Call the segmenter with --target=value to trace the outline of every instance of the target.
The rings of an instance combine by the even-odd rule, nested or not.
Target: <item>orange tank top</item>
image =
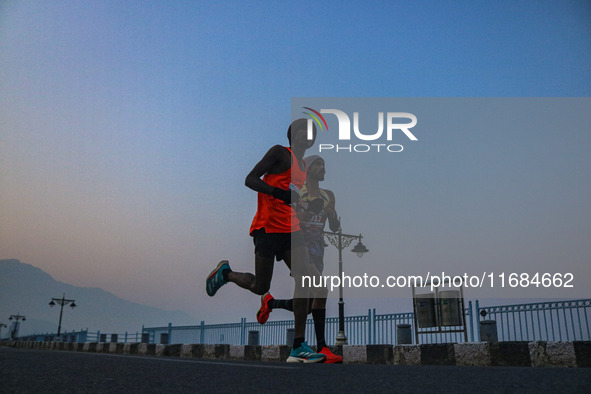
[[[257,200],[257,211],[250,228],[250,233],[252,236],[253,231],[264,228],[267,233],[290,233],[300,230],[299,222],[295,211],[292,207],[287,205],[282,201],[264,193],[258,193]],[[304,170],[301,170],[297,159],[289,147],[286,147],[292,155],[292,166],[286,171],[279,174],[265,174],[261,180],[272,186],[287,190],[289,189],[290,183],[294,185],[299,189],[303,187],[306,177],[306,167],[304,161]]]

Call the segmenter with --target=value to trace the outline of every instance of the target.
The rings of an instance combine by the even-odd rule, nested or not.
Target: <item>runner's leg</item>
[[[274,257],[269,257],[263,256],[257,253],[255,256],[255,275],[248,273],[243,273],[232,271],[228,273],[228,281],[233,283],[256,294],[261,295],[269,291],[271,281],[273,273],[274,261]]]

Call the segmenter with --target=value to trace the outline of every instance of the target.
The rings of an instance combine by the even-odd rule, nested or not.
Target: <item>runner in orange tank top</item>
[[[314,139],[308,141],[308,119],[299,119],[291,123],[287,134],[290,144],[289,148],[278,145],[272,147],[247,175],[245,185],[258,193],[257,212],[251,225],[250,232],[255,245],[255,274],[232,271],[227,260],[222,260],[208,276],[206,282],[207,295],[213,296],[226,283],[231,282],[258,295],[262,295],[269,291],[272,277],[275,259],[284,261],[296,283],[296,289],[300,291],[296,296],[295,289],[293,306],[294,318],[294,343],[287,362],[324,362],[327,356],[312,351],[305,342],[305,328],[308,311],[309,301],[308,289],[302,289],[300,280],[303,275],[310,275],[310,269],[316,269],[308,262],[308,253],[294,207],[299,197],[299,190],[304,184],[306,177],[306,166],[303,158],[305,151],[313,145],[317,131],[313,124]],[[320,275],[314,271],[312,275]]]
[[[299,222],[295,210],[289,205],[271,195],[262,193],[258,193],[257,208],[257,212],[253,220],[250,230],[251,236],[254,231],[264,228],[267,233],[292,233],[300,230]],[[296,157],[290,148],[285,148],[290,152],[291,156],[292,166],[285,172],[278,174],[265,174],[262,179],[266,183],[271,186],[286,190],[293,184],[298,190],[303,187],[306,177],[305,162],[301,161],[304,165],[304,170],[302,170]]]

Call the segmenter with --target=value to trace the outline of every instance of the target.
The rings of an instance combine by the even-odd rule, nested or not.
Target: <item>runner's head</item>
[[[313,136],[312,140],[308,140],[308,119],[301,118],[292,122],[289,127],[287,133],[287,137],[291,146],[301,145],[305,145],[307,149],[311,147],[314,143],[316,138],[317,132],[316,126],[312,122],[312,128]]]
[[[325,162],[320,156],[316,155],[312,155],[303,159],[306,163],[307,169],[307,177],[312,178],[318,181],[323,181],[325,174]]]

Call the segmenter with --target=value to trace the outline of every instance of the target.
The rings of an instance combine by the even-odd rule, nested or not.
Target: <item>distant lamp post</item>
[[[13,328],[10,336],[12,339],[16,339],[20,325],[20,324],[19,320],[26,321],[26,320],[25,316],[18,314],[14,315],[10,315],[9,320],[16,320],[13,324]]]
[[[64,293],[62,298],[52,298],[51,302],[48,304],[52,307],[56,305],[57,302],[60,306],[60,314],[58,328],[57,336],[59,340],[59,337],[61,332],[61,328],[63,311],[63,307],[69,304],[71,308],[75,308],[76,307],[75,300],[71,299],[65,299],[65,293]]]
[[[348,345],[348,340],[345,334],[344,313],[343,286],[342,276],[343,272],[342,251],[350,245],[352,241],[357,239],[359,241],[352,250],[360,258],[369,251],[362,242],[361,239],[363,238],[361,234],[359,236],[347,234],[343,234],[340,226],[336,233],[330,232],[324,232],[324,234],[330,243],[338,249],[339,253],[339,276],[341,279],[339,289],[339,330],[336,339],[336,345]]]

